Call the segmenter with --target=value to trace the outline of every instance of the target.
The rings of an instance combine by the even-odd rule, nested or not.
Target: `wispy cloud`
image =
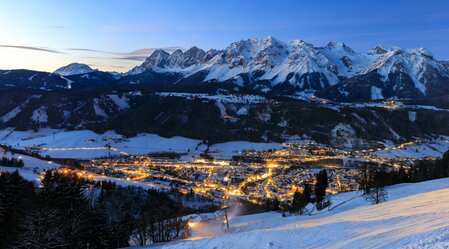
[[[129,69],[129,65],[128,67],[115,65],[109,65],[106,67],[121,69]]]
[[[65,50],[73,51],[90,52],[102,53],[109,54],[117,54],[117,53],[105,51],[93,49],[83,48],[68,48]]]
[[[10,48],[17,49],[30,50],[44,52],[52,53],[57,54],[65,54],[64,52],[58,51],[53,49],[41,47],[24,46],[12,45],[0,45],[1,48]]]
[[[131,51],[127,52],[116,52],[100,50],[87,48],[67,48],[66,50],[72,51],[91,52],[108,54],[117,55],[129,56],[138,55],[148,55],[152,54],[155,50],[160,49],[164,50],[168,52],[172,52],[178,49],[183,49],[180,47],[164,47],[162,48],[144,48]]]
[[[155,50],[160,49],[164,50],[168,52],[174,52],[175,50],[182,49],[181,47],[166,47],[162,48],[144,48],[136,50],[126,53],[127,54],[133,55],[150,54],[154,52]]]
[[[66,26],[58,25],[49,25],[48,28],[53,29],[67,30],[68,28]]]
[[[87,48],[69,48],[65,50],[72,51],[78,51],[82,52],[107,54],[114,55],[114,57],[110,59],[118,60],[133,61],[135,61],[142,62],[156,50],[158,49],[162,49],[170,53],[178,49],[182,49],[180,47],[176,47],[172,46],[174,47],[154,48],[144,48],[131,51],[127,52],[116,52],[100,50]],[[92,56],[88,56],[90,57],[85,57],[83,58],[100,59],[106,59],[104,58]]]
[[[139,61],[143,61],[148,57],[146,56],[125,56],[121,57],[116,57],[112,59],[121,60],[126,60]]]

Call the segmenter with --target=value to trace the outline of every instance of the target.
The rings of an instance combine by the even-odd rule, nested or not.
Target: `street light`
[[[230,228],[227,212],[227,209],[231,208],[228,206],[225,207],[223,207],[222,210],[224,210],[225,216],[224,224],[225,222],[227,229],[228,232]]]
[[[188,222],[188,226],[191,230],[195,225],[195,223],[193,222]]]

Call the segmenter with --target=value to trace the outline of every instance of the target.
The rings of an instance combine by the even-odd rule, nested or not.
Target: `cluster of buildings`
[[[370,161],[362,155],[356,160],[351,161],[348,152],[329,146],[320,145],[313,142],[287,143],[282,150],[274,151],[244,151],[230,160],[219,160],[208,157],[196,159],[190,162],[166,157],[138,156],[92,160],[83,162],[84,169],[90,172],[132,181],[150,182],[165,185],[187,194],[192,192],[217,199],[242,199],[260,203],[267,199],[276,198],[281,201],[287,201],[291,199],[296,189],[302,189],[304,183],[315,184],[315,174],[321,170],[327,170],[329,183],[328,192],[333,193],[358,189],[358,167],[364,161],[359,158]]]

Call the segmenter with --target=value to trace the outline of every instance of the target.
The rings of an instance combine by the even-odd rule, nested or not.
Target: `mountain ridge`
[[[447,62],[436,60],[430,51],[424,48],[406,49],[393,46],[385,46],[379,45],[365,53],[356,52],[344,43],[331,41],[326,46],[316,47],[301,40],[293,40],[285,43],[270,36],[265,38],[241,40],[232,43],[223,50],[211,50],[207,51],[194,47],[184,52],[178,50],[171,54],[161,50],[157,50],[147,58],[145,62],[129,71],[126,75],[135,75],[151,70],[160,73],[179,73],[184,75],[179,81],[187,81],[193,76],[204,75],[194,80],[205,82],[226,82],[238,85],[249,85],[255,89],[260,88],[259,82],[263,82],[264,87],[272,88],[280,84],[288,84],[298,91],[310,90],[321,91],[328,89],[320,94],[324,97],[329,96],[336,100],[372,100],[392,98],[411,98],[441,95],[449,93],[449,71]],[[353,86],[347,82],[359,82],[358,78],[371,77],[370,82],[376,82],[368,85],[362,83],[360,91],[373,92],[372,96],[361,99],[347,95],[346,92],[354,92]]]

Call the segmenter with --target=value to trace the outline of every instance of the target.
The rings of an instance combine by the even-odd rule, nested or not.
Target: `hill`
[[[376,205],[371,205],[357,192],[344,193],[333,196],[333,204],[330,210],[308,216],[294,216],[282,218],[279,213],[267,213],[237,217],[230,221],[233,231],[229,234],[219,236],[211,238],[189,241],[175,242],[151,248],[178,249],[187,248],[214,248],[218,249],[245,248],[446,248],[449,243],[449,203],[447,199],[449,192],[449,179],[445,178],[421,183],[403,184],[388,187],[389,201]]]

